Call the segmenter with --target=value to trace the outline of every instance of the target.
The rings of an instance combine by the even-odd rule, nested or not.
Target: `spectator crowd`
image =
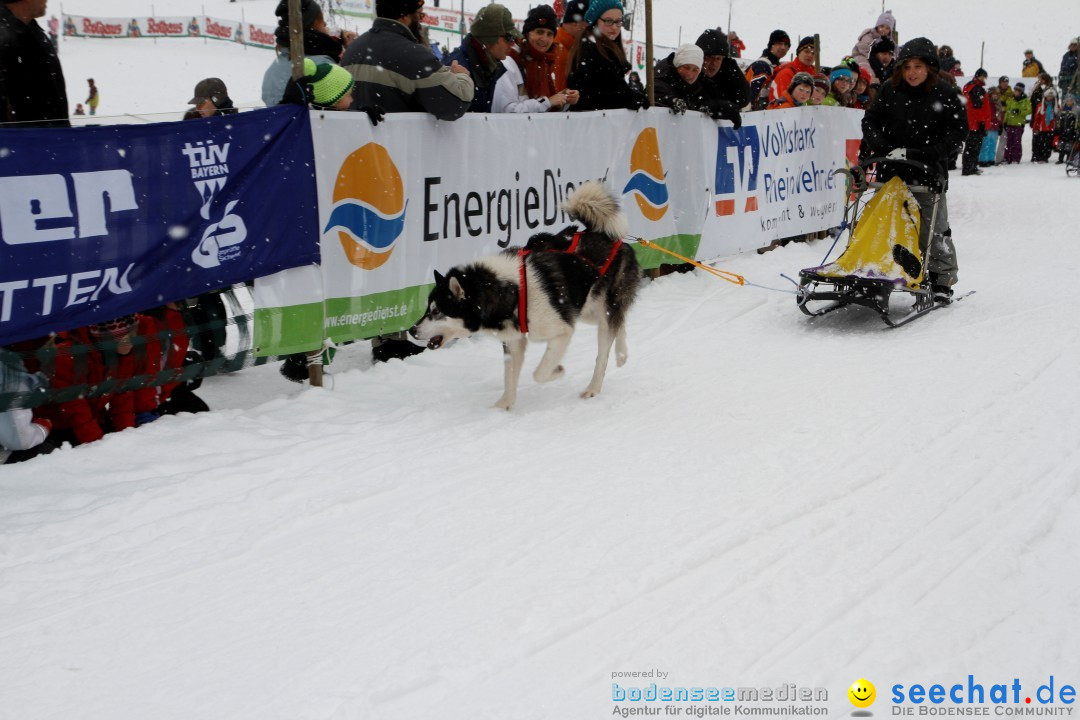
[[[480,8],[457,48],[445,51],[429,40],[421,20],[425,0],[375,0],[373,26],[361,35],[331,30],[317,1],[301,0],[304,77],[294,81],[289,54],[291,31],[286,0],[277,5],[276,53],[261,82],[263,104],[299,103],[329,110],[365,112],[376,125],[392,113],[421,112],[452,122],[467,113],[543,113],[648,108],[651,102],[676,114],[697,113],[741,127],[743,113],[816,105],[866,110],[864,154],[920,145],[918,138],[896,146],[898,112],[927,112],[939,135],[922,147],[922,158],[945,174],[959,162],[962,175],[976,175],[990,165],[1021,163],[1023,134],[1031,127],[1031,162],[1064,162],[1077,145],[1078,38],[1069,40],[1055,80],[1030,48],[1024,52],[1017,83],[1006,73],[990,86],[988,71],[979,67],[969,80],[950,46],[918,38],[899,45],[894,14],[886,10],[855,39],[850,54],[823,65],[816,35],[793,39],[784,29],[772,30],[757,58],[746,57],[746,43],[734,32],[711,27],[656,62],[652,87],[647,89],[626,56],[624,5],[618,0],[565,0],[558,15],[551,5],[532,6],[519,30],[508,8],[495,2]],[[174,413],[206,411],[189,367],[220,357],[220,330],[225,312],[215,292],[188,303],[177,303],[0,349],[0,392],[31,397],[49,387],[60,400],[30,409],[0,409],[0,463],[23,460],[67,442],[76,445]],[[69,126],[69,105],[58,50],[55,16],[42,29],[47,0],[5,0],[0,7],[0,127]],[[222,78],[205,78],[195,86],[186,120],[238,112]],[[373,340],[375,360],[407,356],[422,350],[398,334]],[[282,374],[301,381],[314,358],[303,354],[288,358]],[[88,95],[74,112],[96,114],[101,96],[93,79],[88,79]],[[939,269],[942,292],[955,280],[955,267]],[[90,387],[94,392],[61,391]]]

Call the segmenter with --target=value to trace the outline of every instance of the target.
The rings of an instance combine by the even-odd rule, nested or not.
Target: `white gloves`
[[[907,160],[907,149],[903,148],[895,148],[889,152],[886,156],[886,158],[896,160]]]

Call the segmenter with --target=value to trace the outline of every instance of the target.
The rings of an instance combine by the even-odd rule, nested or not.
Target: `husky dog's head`
[[[442,276],[435,270],[435,286],[429,294],[426,313],[417,324],[409,330],[409,334],[419,342],[425,344],[430,349],[438,349],[459,338],[468,337],[480,329],[479,312],[467,302],[464,280],[455,267],[448,276]]]

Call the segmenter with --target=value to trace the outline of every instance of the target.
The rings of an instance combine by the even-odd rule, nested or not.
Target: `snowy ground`
[[[646,286],[629,321],[630,361],[610,374],[600,398],[578,399],[591,371],[595,333],[585,327],[571,347],[564,380],[540,387],[526,375],[513,413],[490,410],[502,387],[502,355],[495,341],[481,340],[371,368],[364,343],[342,349],[331,390],[300,388],[267,366],[207,380],[203,393],[215,412],[171,418],[0,472],[0,719],[311,720],[447,718],[584,719],[610,717],[612,672],[661,669],[669,686],[825,686],[832,718],[851,713],[844,690],[860,676],[878,684],[877,717],[887,716],[889,685],[981,681],[1080,684],[1078,546],[1080,303],[1070,293],[1080,267],[1080,183],[1055,166],[1022,165],[953,180],[950,211],[962,268],[960,289],[977,295],[898,331],[857,310],[809,321],[787,294],[730,285],[700,273],[664,277]],[[195,82],[230,60],[240,98],[257,98],[260,52],[210,43],[192,53],[168,51],[168,67],[140,55],[112,82],[122,41],[71,41],[64,44],[64,64],[102,77],[103,108],[115,99],[125,113],[182,106]],[[820,242],[726,260],[722,266],[767,286],[820,261],[829,244]]]
[[[843,689],[860,676],[879,684],[945,682],[972,674],[991,682],[1080,681],[1076,625],[1080,588],[1076,576],[1080,412],[1078,303],[1069,292],[1080,265],[1080,183],[1054,166],[1023,165],[953,180],[952,216],[968,300],[898,331],[857,310],[808,321],[787,294],[732,286],[700,273],[665,277],[645,287],[629,325],[631,357],[593,401],[577,399],[590,373],[594,333],[585,328],[571,347],[566,379],[543,387],[526,379],[512,414],[489,409],[501,391],[501,350],[484,339],[370,368],[364,344],[343,349],[332,390],[300,389],[266,366],[206,381],[212,414],[172,418],[0,472],[0,718],[553,718],[610,717],[612,671],[663,669],[672,684],[798,685],[828,687],[830,716],[849,713]],[[729,260],[724,266],[768,286],[820,260],[828,245],[821,241]]]

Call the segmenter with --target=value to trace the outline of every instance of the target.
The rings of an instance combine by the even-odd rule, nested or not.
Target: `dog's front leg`
[[[502,396],[495,404],[496,408],[510,410],[516,400],[516,393],[520,375],[522,369],[527,339],[523,336],[503,343],[504,359],[504,392]]]
[[[592,398],[600,393],[605,375],[612,344],[616,337],[606,322],[601,321],[598,326],[598,352],[593,376],[589,384],[581,394],[581,398]]]
[[[568,328],[564,334],[557,335],[548,340],[547,347],[540,363],[534,372],[534,379],[540,383],[550,382],[559,378],[565,373],[561,362],[565,354],[573,334],[573,328]]]

